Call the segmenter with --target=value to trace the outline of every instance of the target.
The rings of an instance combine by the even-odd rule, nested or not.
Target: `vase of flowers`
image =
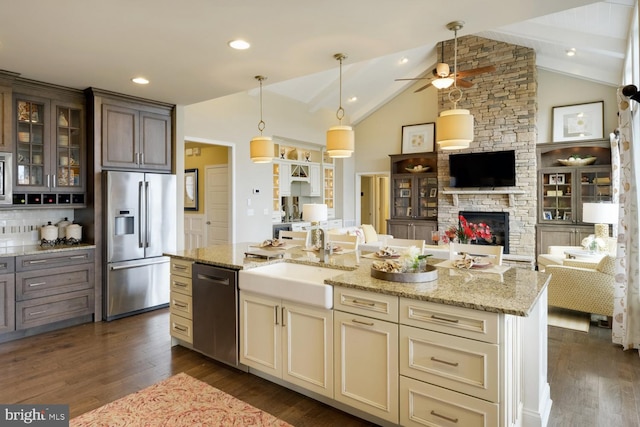
[[[464,243],[462,244],[477,242],[480,240],[489,241],[492,237],[492,233],[490,227],[486,224],[481,222],[476,224],[468,222],[461,214],[458,218],[459,220],[458,225],[449,227],[444,233],[443,240],[446,243],[453,242]]]

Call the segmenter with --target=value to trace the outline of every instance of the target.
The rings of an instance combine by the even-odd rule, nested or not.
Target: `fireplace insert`
[[[492,234],[492,242],[482,241],[475,242],[479,244],[500,245],[504,247],[503,253],[509,253],[509,212],[490,212],[468,211],[460,211],[459,214],[463,216],[468,222],[475,223],[485,223],[490,227]]]

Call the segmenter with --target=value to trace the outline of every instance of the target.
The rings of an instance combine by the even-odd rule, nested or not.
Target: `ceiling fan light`
[[[326,147],[328,155],[333,158],[346,158],[350,157],[354,150],[355,144],[354,132],[351,126],[333,126],[327,131],[326,142]]]
[[[274,144],[271,137],[265,136],[256,136],[251,139],[250,144],[250,156],[253,163],[270,163],[274,156]]]
[[[454,83],[454,79],[450,77],[447,77],[443,78],[438,78],[432,81],[432,85],[438,89],[444,89],[449,87]]]
[[[436,141],[442,150],[451,150],[468,148],[474,137],[474,119],[469,110],[463,109],[453,109],[451,110],[442,111],[436,121]]]
[[[448,77],[450,73],[450,69],[448,64],[443,62],[442,63],[438,63],[436,66],[436,74],[440,77]]]

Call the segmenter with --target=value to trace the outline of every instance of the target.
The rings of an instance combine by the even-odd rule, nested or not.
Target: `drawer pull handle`
[[[187,266],[178,265],[174,265],[173,268],[177,270],[186,270],[187,268]]]
[[[361,321],[357,319],[352,319],[352,322],[355,323],[367,326],[374,326],[374,323],[372,322],[367,322]]]
[[[178,325],[174,325],[174,329],[175,329],[182,332],[186,332],[189,330],[187,329],[189,328]]]
[[[87,259],[89,255],[85,254],[83,255],[70,256],[69,259]]]
[[[373,302],[362,301],[360,300],[354,299],[352,300],[353,304],[359,305],[363,305],[373,307],[375,306],[375,303]]]
[[[431,415],[441,418],[454,423],[458,423],[458,418],[454,418],[443,415],[438,413],[433,410],[430,411]]]
[[[174,302],[174,306],[181,308],[187,308],[188,306],[187,304],[176,302]]]
[[[41,311],[31,312],[30,311],[29,316],[33,316],[45,313],[47,312],[47,310],[43,310]]]
[[[188,285],[187,284],[175,281],[174,280],[173,285],[176,286],[185,287],[185,289]]]
[[[48,262],[48,260],[44,259],[46,260],[34,260],[28,261],[28,264],[39,264]]]
[[[431,357],[430,359],[435,362],[437,362],[445,364],[456,367],[460,365],[459,364],[458,362],[451,362],[439,359],[435,357]]]
[[[444,321],[452,323],[459,323],[459,319],[450,319],[442,317],[437,316],[435,315],[431,315],[431,318],[437,320]]]
[[[0,269],[6,269],[8,267],[7,263],[0,263]]]
[[[35,283],[31,283],[27,286],[31,287],[34,287],[39,286],[46,285],[46,282],[39,282]]]

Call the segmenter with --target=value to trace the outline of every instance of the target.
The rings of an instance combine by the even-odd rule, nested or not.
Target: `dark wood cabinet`
[[[438,202],[437,157],[435,153],[418,153],[412,154],[390,155],[391,161],[390,217],[387,227],[387,232],[397,238],[416,239],[424,239],[427,243],[431,243],[431,231],[437,230]]]
[[[538,201],[537,254],[546,253],[548,246],[580,246],[583,239],[594,232],[593,224],[584,223],[582,217],[582,203],[610,202],[613,193],[612,188],[611,153],[609,140],[575,143],[552,143],[538,144],[537,149],[538,173]]]
[[[86,195],[87,185],[86,178],[85,99],[82,92],[41,83],[17,81],[13,89],[13,109],[12,113],[14,157],[13,205],[24,205],[28,207],[54,206],[82,207],[86,205]]]
[[[123,169],[127,170],[138,169],[154,171],[171,171],[172,161],[172,128],[173,106],[138,102],[117,98],[100,94],[100,109],[102,168],[107,169]]]

